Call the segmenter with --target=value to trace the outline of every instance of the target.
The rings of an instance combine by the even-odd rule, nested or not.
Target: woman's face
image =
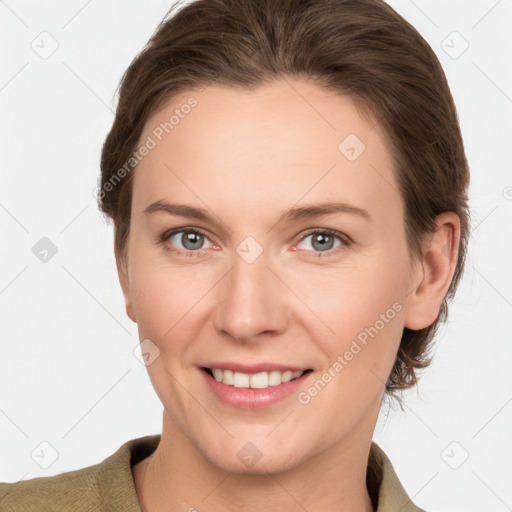
[[[410,322],[408,304],[417,276],[405,239],[404,209],[388,148],[378,125],[362,119],[352,102],[309,82],[289,80],[271,83],[251,92],[216,85],[179,96],[149,119],[139,142],[147,147],[134,175],[127,273],[119,270],[129,315],[137,323],[152,383],[164,406],[167,428],[178,429],[198,452],[215,465],[229,471],[284,471],[334,446],[372,436],[387,379],[394,362],[403,329]],[[201,368],[231,365],[240,370],[244,364],[248,374],[288,367],[309,371],[293,382],[265,387],[265,376],[253,379],[256,390],[219,383]],[[251,382],[243,375],[234,377],[238,384]],[[180,210],[161,207],[163,203],[185,207]]]

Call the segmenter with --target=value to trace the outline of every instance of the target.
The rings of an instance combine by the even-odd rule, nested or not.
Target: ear
[[[116,248],[114,248],[117,270],[120,283],[124,297],[125,301],[125,306],[127,315],[132,321],[136,323],[136,318],[133,312],[130,295],[130,286],[128,274],[128,266],[127,261],[126,254],[119,254]]]
[[[434,323],[438,317],[444,298],[450,286],[456,267],[459,249],[460,235],[460,218],[453,212],[445,212],[436,217],[436,228],[434,232],[427,235],[423,242],[423,254],[415,263],[411,283],[412,289],[409,294],[405,319],[405,327],[414,330],[419,330],[427,327]]]

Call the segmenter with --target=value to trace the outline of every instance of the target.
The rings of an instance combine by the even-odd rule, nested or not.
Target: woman
[[[429,366],[428,352],[462,274],[469,227],[467,196],[469,174],[455,107],[443,70],[431,48],[411,25],[381,0],[197,0],[165,19],[123,76],[115,121],[102,150],[99,208],[114,222],[116,262],[128,316],[137,323],[142,351],[153,386],[164,407],[162,435],[131,439],[103,462],[85,469],[0,486],[0,496],[8,510],[191,510],[273,510],[420,511],[402,487],[388,458],[372,438],[382,401],[417,383],[416,370]]]

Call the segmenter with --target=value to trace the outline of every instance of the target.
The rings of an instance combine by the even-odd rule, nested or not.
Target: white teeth
[[[268,373],[266,372],[262,372],[255,374],[251,375],[250,380],[250,387],[253,388],[267,388],[269,385]]]
[[[230,385],[234,385],[234,372],[230,370],[223,370],[222,373],[222,380],[225,384]]]
[[[290,371],[285,371],[282,375],[281,379],[283,383],[284,382],[287,382],[291,380],[292,378],[292,372]]]
[[[235,387],[244,388],[246,388],[250,387],[250,377],[248,374],[244,374],[239,372],[234,372],[233,381],[234,388]]]
[[[286,371],[282,372],[278,371],[264,372],[253,374],[248,374],[215,368],[211,369],[215,380],[224,384],[240,388],[247,388],[264,389],[270,386],[274,386],[288,382],[301,376],[305,372],[301,371]]]
[[[269,386],[273,386],[278,385],[282,383],[281,376],[281,372],[279,371],[272,371],[268,373],[268,384]]]

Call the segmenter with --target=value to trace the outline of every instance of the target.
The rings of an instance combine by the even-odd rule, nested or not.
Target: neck
[[[253,474],[239,474],[225,471],[215,465],[198,450],[164,412],[163,430],[160,443],[154,454],[134,466],[133,473],[136,490],[143,512],[154,512],[160,510],[174,511],[221,510],[228,512],[237,511],[242,508],[247,512],[283,510],[302,512],[338,511],[347,512],[376,512],[366,486],[366,474],[373,429],[358,429],[355,433],[291,470],[279,473]]]

